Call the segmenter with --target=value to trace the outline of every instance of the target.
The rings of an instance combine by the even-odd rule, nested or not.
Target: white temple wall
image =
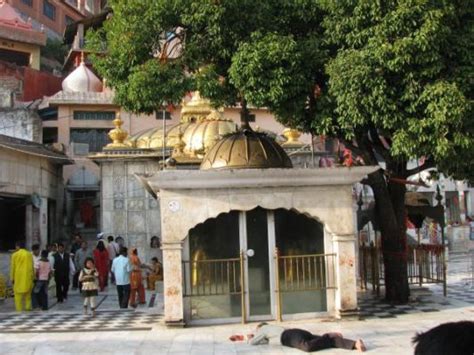
[[[135,178],[134,173],[151,174],[158,170],[158,161],[150,159],[142,160],[133,158],[128,160],[105,161],[101,163],[101,181],[102,185],[101,194],[102,213],[101,230],[106,236],[111,235],[124,237],[126,247],[137,247],[142,262],[148,262],[157,252],[150,248],[150,241],[153,236],[161,236],[159,201],[152,197]]]

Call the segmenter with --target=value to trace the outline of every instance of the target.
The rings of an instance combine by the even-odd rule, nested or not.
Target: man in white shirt
[[[120,255],[114,259],[112,265],[111,270],[114,275],[116,284],[119,301],[120,308],[128,308],[128,304],[130,295],[130,273],[132,269],[131,265],[128,258],[128,251],[126,247],[122,247],[120,250]]]
[[[40,246],[39,244],[35,244],[32,246],[33,262],[34,268],[37,269],[38,265],[39,262],[41,257],[40,256]]]
[[[107,249],[109,257],[109,271],[111,271],[112,264],[113,260],[119,255],[120,247],[114,240],[114,237],[110,235],[107,239],[108,241]],[[114,274],[111,272],[111,284],[115,284]]]

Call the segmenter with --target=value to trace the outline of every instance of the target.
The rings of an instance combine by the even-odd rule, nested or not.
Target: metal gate
[[[443,245],[433,244],[421,244],[414,246],[409,246],[407,252],[407,261],[408,283],[421,286],[424,284],[443,284],[444,295],[446,296],[446,265]],[[371,242],[371,245],[362,245],[359,250],[359,263],[362,289],[366,289],[370,283],[373,291],[380,296],[380,287],[384,285],[384,265],[383,254],[380,248],[375,246]]]

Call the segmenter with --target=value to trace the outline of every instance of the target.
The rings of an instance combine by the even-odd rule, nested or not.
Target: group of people
[[[23,242],[17,242],[11,261],[11,281],[13,286],[15,305],[17,311],[37,309],[48,310],[48,289],[51,281],[55,283],[57,303],[62,303],[67,300],[71,279],[73,291],[78,289],[84,298],[84,313],[88,315],[88,307],[95,317],[96,299],[99,291],[104,291],[109,283],[109,273],[111,283],[116,285],[119,298],[119,308],[137,307],[137,303],[145,304],[145,292],[143,281],[142,271],[147,269],[147,288],[154,291],[156,282],[163,277],[161,262],[155,256],[149,265],[142,263],[135,247],[128,256],[128,249],[120,242],[124,240],[119,237],[115,240],[112,235],[105,239],[103,233],[100,233],[94,251],[89,250],[87,241],[83,240],[79,234],[75,234],[70,253],[66,252],[64,244],[58,243],[49,245],[47,250],[41,250],[39,245],[33,245],[31,252],[26,250]]]

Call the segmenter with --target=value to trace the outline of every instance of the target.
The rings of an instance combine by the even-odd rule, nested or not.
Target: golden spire
[[[179,127],[178,140],[174,146],[173,152],[172,153],[172,157],[182,157],[184,154],[184,148],[186,147],[186,143],[183,140],[183,136],[184,136],[181,130],[181,126]]]
[[[290,146],[294,147],[303,146],[304,144],[299,141],[301,134],[298,130],[290,128],[287,128],[282,132],[283,136],[288,140],[281,145],[284,146]]]
[[[123,124],[123,122],[120,117],[120,112],[116,112],[116,117],[113,121],[115,128],[111,130],[108,134],[109,138],[113,141],[104,148],[107,149],[116,149],[129,148],[128,144],[123,143],[128,136],[128,132],[121,128]]]
[[[199,91],[195,91],[190,101],[186,103],[183,102],[181,113],[181,122],[185,123],[186,122],[190,122],[194,121],[197,122],[205,120],[208,115],[210,114],[212,109],[210,101],[201,97]]]

